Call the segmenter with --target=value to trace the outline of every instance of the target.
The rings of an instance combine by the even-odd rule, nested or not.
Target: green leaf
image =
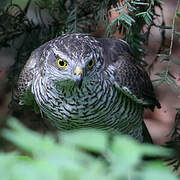
[[[108,134],[106,134],[103,132],[91,129],[88,130],[74,131],[63,133],[60,134],[60,137],[63,143],[68,144],[69,144],[83,148],[89,150],[96,152],[102,152],[106,150],[108,142],[107,141]]]
[[[157,56],[161,57],[165,57],[169,58],[169,55],[165,54],[157,54]]]
[[[166,75],[166,71],[161,71],[163,72],[159,72],[154,75],[156,75],[162,77],[164,77]]]
[[[146,12],[139,12],[141,13],[137,13],[136,16],[142,16],[146,14]]]
[[[20,160],[27,161],[32,161],[33,159],[31,157],[23,155],[20,155],[16,157]]]
[[[18,149],[23,150],[23,154],[26,153],[27,155],[19,155],[19,153],[0,153],[0,173],[2,179],[25,180],[37,180],[42,179],[47,180],[51,179],[52,180],[79,180],[83,179],[90,180],[103,180],[128,179],[126,178],[149,180],[152,178],[170,178],[167,180],[175,180],[176,178],[168,169],[164,168],[162,162],[155,161],[153,163],[146,162],[142,159],[144,155],[155,156],[169,156],[171,152],[165,148],[157,147],[147,144],[141,144],[129,137],[125,136],[115,136],[111,140],[111,146],[107,148],[108,137],[107,134],[101,131],[93,130],[82,130],[60,133],[60,142],[55,142],[53,137],[50,135],[42,135],[34,132],[26,128],[13,118],[8,118],[8,124],[14,130],[5,130],[2,132],[3,136],[18,146]],[[97,152],[102,156],[98,157],[93,156],[85,151],[83,150],[92,150],[92,152]],[[32,152],[28,156],[27,152]]]
[[[172,58],[168,55],[166,56],[160,56],[160,63],[164,62],[165,61],[170,61],[171,59]]]
[[[132,4],[139,5],[149,6],[149,3],[140,2],[132,1]]]
[[[9,180],[11,177],[11,173],[9,172],[13,170],[12,169],[15,164],[16,162],[17,164],[17,160],[16,156],[19,154],[15,153],[16,152],[5,154],[7,153],[0,152],[0,172],[1,178],[5,180]]]
[[[155,87],[157,87],[163,84],[164,82],[165,84],[165,79],[163,78],[161,78],[158,83],[154,84]]]
[[[167,26],[159,25],[160,26],[156,26],[162,29],[172,29],[172,27],[171,26]]]
[[[157,2],[163,5],[166,3],[161,0],[156,0]]]
[[[180,14],[178,13],[175,14],[177,15],[175,16],[180,17]]]
[[[178,86],[173,78],[169,76],[167,76],[166,80],[167,84],[168,84],[175,87],[175,88],[178,88]],[[178,89],[176,89],[176,90],[177,90]]]
[[[171,61],[177,65],[180,65],[180,61],[175,60],[177,59],[171,58]]]
[[[175,34],[180,35],[180,32],[179,31],[175,31]]]
[[[150,163],[145,165],[143,173],[140,174],[139,177],[142,177],[143,180],[163,179],[164,180],[177,180],[178,178],[173,175],[174,174],[168,173],[168,168],[163,165],[162,164],[161,162],[157,163],[151,162]]]

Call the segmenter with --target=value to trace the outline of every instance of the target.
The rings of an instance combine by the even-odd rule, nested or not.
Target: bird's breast
[[[81,89],[75,89],[69,92],[65,91],[57,91],[54,85],[42,86],[43,83],[41,79],[35,89],[35,95],[37,103],[41,109],[48,118],[58,129],[65,130],[84,128],[94,128],[113,131],[114,132],[118,131],[126,133],[132,133],[130,132],[133,128],[136,129],[141,124],[140,120],[142,120],[142,106],[138,105],[123,94],[114,87],[110,82],[105,80],[100,81],[95,79],[82,85]]]

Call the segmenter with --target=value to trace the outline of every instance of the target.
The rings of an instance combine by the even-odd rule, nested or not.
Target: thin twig
[[[158,62],[158,57],[159,59],[158,53],[159,55],[165,46],[166,35],[164,34],[166,33],[165,29],[162,29],[161,34],[160,32],[161,36],[161,42],[158,50],[157,51],[156,56],[152,62],[148,67],[148,70],[147,68],[149,75],[151,72],[151,71],[156,63]],[[159,7],[161,11],[162,21],[161,26],[165,26],[165,20],[163,10],[161,6],[159,6]],[[156,28],[156,25],[155,26]]]

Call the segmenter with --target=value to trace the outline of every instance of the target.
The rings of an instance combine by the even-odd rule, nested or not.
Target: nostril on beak
[[[78,66],[75,68],[74,75],[78,76],[79,75],[83,75],[83,71],[82,67]]]

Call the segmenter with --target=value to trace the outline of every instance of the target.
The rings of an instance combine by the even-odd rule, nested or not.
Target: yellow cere
[[[78,66],[77,66],[74,72],[76,76],[77,75],[81,75],[80,74],[82,75],[83,74],[83,70],[82,67]]]
[[[94,66],[95,62],[95,60],[93,59],[91,59],[88,64],[88,68],[90,69]]]
[[[60,69],[66,68],[67,66],[67,61],[63,60],[60,58],[57,60],[57,64]]]

